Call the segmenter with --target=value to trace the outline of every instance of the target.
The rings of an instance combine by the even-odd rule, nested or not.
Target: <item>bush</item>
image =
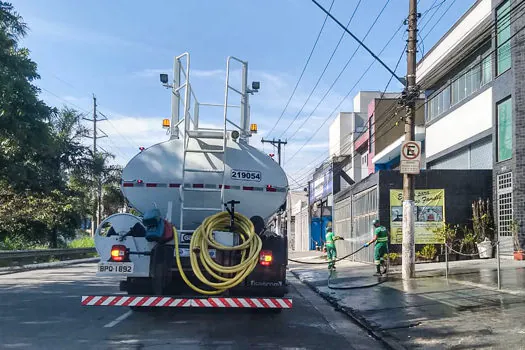
[[[394,252],[390,253],[384,255],[384,259],[388,259],[387,258],[392,261],[393,261],[401,257],[402,256],[398,253]]]
[[[437,250],[434,244],[428,244],[423,247],[420,252],[417,252],[416,255],[417,256],[424,259],[429,260],[434,260],[435,257],[437,253]]]
[[[75,239],[68,244],[68,248],[90,248],[95,247],[94,239],[90,237],[83,237]]]

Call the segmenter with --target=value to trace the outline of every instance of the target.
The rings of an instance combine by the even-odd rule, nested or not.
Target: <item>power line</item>
[[[303,111],[305,107],[310,100],[327,70],[339,47],[341,43],[345,36],[344,30],[341,35],[326,64],[321,74],[318,78],[314,86],[307,97],[307,98],[293,119],[279,137],[280,138],[284,136],[292,125],[293,125]],[[360,0],[356,6],[345,28],[348,29],[359,7],[361,0]],[[387,0],[386,6],[390,0]],[[326,19],[328,18],[329,14],[327,14]],[[381,14],[384,9],[383,9],[380,14]],[[373,27],[375,23],[371,26]]]
[[[278,119],[274,125],[271,129],[268,134],[271,134],[279,123],[282,118],[292,99],[304,74],[313,54],[326,24],[328,16],[326,16],[320,29],[316,39],[308,57],[303,68],[301,73],[289,98],[285,106]],[[331,9],[335,1],[336,0],[332,0],[330,7]]]
[[[303,147],[312,140],[314,135],[318,133],[322,127],[331,116],[339,107],[342,103],[340,103],[332,112],[329,116],[321,125],[315,132],[303,145],[298,151],[293,154],[291,158],[287,159],[289,161],[296,156]],[[373,61],[366,71],[363,74],[360,79],[362,79],[364,75],[371,67],[375,62],[376,61]],[[416,109],[416,111],[423,107],[423,106],[427,104],[425,103]],[[351,91],[345,96],[345,100],[348,97]],[[515,8],[524,4],[522,2],[521,4],[516,6]],[[439,22],[443,17],[442,17],[437,21]],[[509,17],[510,15],[510,10],[509,12]]]
[[[299,150],[292,155],[288,160],[289,161],[295,157],[313,138],[340,107],[352,92],[354,89],[365,76],[376,61],[374,60],[363,73],[358,80],[348,92],[345,96],[340,102],[332,111],[319,127],[305,143],[301,146]],[[383,52],[397,34],[397,31],[385,45],[379,54]],[[387,89],[392,79],[391,77],[387,85]]]
[[[451,8],[455,3],[458,0],[452,0],[452,1],[450,4],[442,14],[441,16],[431,28],[423,38],[423,41],[429,35],[436,26],[444,17]]]
[[[438,12],[441,7],[445,2],[445,0],[441,1],[440,3],[436,5],[436,4],[438,0],[434,0],[434,1],[430,8],[427,10],[425,12],[422,16],[421,18],[421,22],[423,20],[424,16],[434,9],[436,9],[434,11],[428,20],[423,24],[419,30],[419,32],[422,32],[427,25],[431,22],[434,17]]]
[[[370,146],[371,145],[375,144],[375,141],[389,132],[395,127],[398,126],[398,123],[394,123],[390,128],[384,131],[376,136],[377,131],[381,129],[384,125],[393,119],[387,118],[370,134],[369,139]],[[358,136],[354,138],[354,140],[350,139],[345,142],[341,147],[342,149],[352,145],[352,143],[356,140],[367,131],[371,129],[366,129],[365,131],[361,132]],[[390,109],[384,112],[384,115],[389,115],[387,114],[393,113],[391,118],[396,116],[398,113],[393,111],[398,107],[395,103],[390,108]],[[329,156],[323,159],[318,165],[314,165],[315,170],[321,166],[321,165],[330,160],[331,156],[330,154]],[[351,160],[353,160],[357,157],[362,155],[357,153],[352,156]],[[382,100],[379,100],[378,104],[375,107],[376,110]],[[304,178],[309,176],[309,174],[308,175],[299,178]],[[371,125],[375,124],[375,119],[374,121]],[[309,170],[305,173],[310,173]],[[375,115],[375,109],[373,114]],[[371,140],[373,137],[373,141]],[[316,158],[319,159],[320,157]]]
[[[293,138],[313,115],[317,110],[321,104],[326,98],[347,68],[350,63],[357,53],[361,46],[358,46],[354,51],[344,66],[341,70],[336,78],[312,111],[308,116],[303,122],[294,132],[288,139],[289,140]],[[385,9],[388,4],[388,0],[387,2],[380,12],[376,17],[374,21],[363,38],[365,40],[381,16]],[[400,26],[388,42],[387,46],[399,31],[403,25],[402,23]],[[380,54],[385,50],[383,48],[379,54]],[[296,118],[299,116],[297,114]]]
[[[504,42],[500,44],[500,46],[508,42],[516,35],[524,29],[525,29],[525,26],[518,30],[508,39]],[[510,12],[518,12],[519,7],[522,7],[525,3],[521,3],[515,6],[507,15],[510,17]],[[430,99],[421,104],[417,109],[416,107],[416,112],[427,105],[431,99]],[[475,51],[471,54],[466,56],[463,60],[458,63],[458,66],[462,62],[470,58]],[[383,134],[385,134],[398,125],[396,123],[389,129]],[[498,47],[496,47],[486,55],[490,55],[496,51]],[[492,27],[496,25],[495,23],[490,26],[487,30],[492,32]],[[512,22],[517,20],[525,14],[521,14],[520,16],[514,18]],[[377,135],[374,139],[374,143],[380,136],[381,135]],[[308,174],[299,178],[300,179],[304,178],[309,176],[311,174]],[[321,162],[322,165],[326,160],[330,159],[330,156]],[[380,126],[374,130],[374,133],[382,127]],[[386,119],[383,125],[390,120]],[[491,62],[496,59],[495,58],[491,58]],[[508,53],[510,56],[510,47]],[[348,140],[345,145],[349,144]],[[448,53],[445,53],[441,58]],[[354,155],[353,159],[354,158],[358,155]],[[500,21],[505,19],[503,17]],[[475,72],[469,73],[474,74]],[[509,25],[510,27],[510,22]]]
[[[63,98],[49,90],[45,88],[41,87],[40,88],[53,96],[58,99],[64,102],[64,103],[81,111],[85,113],[80,116],[80,117],[84,119],[86,119],[84,117],[88,114],[92,113],[92,111],[88,111],[87,109],[81,107],[74,103]],[[120,147],[113,143],[113,145],[120,154],[123,155],[122,150]],[[113,128],[115,128],[113,124],[108,119],[108,121]],[[127,156],[122,157],[127,159]],[[99,110],[98,113],[102,114]],[[98,130],[102,130],[99,127]],[[115,129],[117,132],[118,134],[118,130]],[[89,120],[92,121],[92,119]],[[105,115],[104,116],[107,118]],[[88,137],[91,138],[93,137]],[[109,141],[109,136],[108,139]]]

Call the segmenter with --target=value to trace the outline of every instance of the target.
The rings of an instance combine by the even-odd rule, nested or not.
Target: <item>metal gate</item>
[[[355,251],[361,247],[372,238],[372,221],[378,217],[378,187],[374,186],[353,196],[352,213],[353,220],[352,231],[352,250]],[[369,262],[373,262],[373,249],[365,249],[355,255],[354,256],[354,261]]]
[[[344,238],[344,241],[336,241],[337,252],[339,257],[341,257],[350,254],[352,251],[351,239],[352,229],[352,219],[351,212],[352,198],[350,197],[334,204],[334,230],[335,234]]]
[[[513,243],[512,230],[511,230],[513,219],[513,192],[512,194],[513,185],[512,172],[497,175],[497,208],[498,230],[498,234],[500,242],[500,251],[502,255],[512,255],[514,250]]]

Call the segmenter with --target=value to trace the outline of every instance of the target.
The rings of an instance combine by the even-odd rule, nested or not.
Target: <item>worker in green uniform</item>
[[[379,220],[375,219],[373,221],[374,233],[374,238],[363,246],[367,247],[375,242],[374,255],[374,260],[376,267],[376,272],[375,276],[382,276],[380,268],[384,258],[385,253],[386,255],[388,251],[388,232],[385,227],[380,225]]]
[[[335,245],[335,241],[338,240],[342,240],[343,238],[335,235],[333,232],[331,227],[326,228],[326,235],[325,237],[326,241],[325,245],[327,253],[327,259],[330,261],[328,267],[329,270],[335,269],[335,261],[337,257],[337,253]]]

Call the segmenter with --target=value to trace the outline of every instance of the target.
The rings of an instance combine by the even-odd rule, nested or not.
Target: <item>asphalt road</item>
[[[279,314],[263,314],[254,310],[164,309],[146,313],[131,312],[127,307],[84,307],[80,305],[81,295],[119,294],[116,281],[106,278],[95,278],[95,264],[85,264],[63,268],[23,272],[0,276],[0,349],[220,349],[382,349],[381,345],[343,315],[337,312],[321,298],[293,277],[289,276],[294,307]]]

